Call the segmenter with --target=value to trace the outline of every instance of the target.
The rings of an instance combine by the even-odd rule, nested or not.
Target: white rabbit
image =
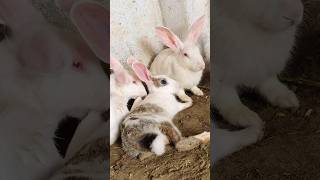
[[[121,126],[121,131],[122,147],[130,156],[135,157],[139,156],[142,153],[150,150],[157,155],[162,155],[165,151],[165,145],[171,143],[175,144],[182,138],[181,134],[178,128],[173,124],[172,120],[175,115],[182,110],[192,106],[192,100],[187,102],[181,102],[177,93],[183,88],[176,81],[164,75],[152,76],[146,67],[142,63],[134,62],[132,68],[140,79],[146,83],[150,92],[143,100],[140,97],[139,101],[134,104],[129,114],[125,118]]]
[[[161,40],[168,48],[160,52],[154,60],[151,65],[151,72],[155,75],[166,75],[175,80],[179,82],[184,89],[189,89],[195,94],[200,96],[204,94],[197,86],[201,80],[203,72],[205,65],[203,58],[200,52],[199,48],[196,44],[199,37],[205,24],[206,17],[202,16],[196,20],[192,26],[188,35],[183,43],[172,31],[165,27],[156,27],[156,33]]]
[[[0,179],[31,179],[47,179],[49,172],[62,162],[62,160],[53,142],[54,133],[60,120],[67,115],[77,112],[81,116],[91,110],[104,111],[106,106],[108,97],[107,86],[108,80],[101,67],[98,60],[83,40],[75,35],[69,34],[65,36],[57,33],[33,7],[30,0],[13,0],[9,1],[0,1],[0,16],[11,29],[11,36],[6,39],[6,52],[11,52],[18,67],[15,73],[18,81],[13,81],[20,91],[11,91],[10,93],[15,94],[17,100],[22,102],[10,102],[8,106],[1,112],[1,143],[0,147],[1,151],[0,156]],[[3,91],[9,92],[6,87],[1,86]],[[32,99],[32,104],[29,103],[28,99]],[[100,48],[105,51],[106,47]]]
[[[72,22],[76,27],[88,45],[98,58],[106,63],[109,63],[108,59],[107,48],[108,48],[107,41],[107,35],[108,33],[107,28],[109,24],[108,19],[109,14],[107,11],[107,9],[100,4],[95,2],[89,1],[63,0],[55,0],[56,6],[62,9],[70,18]],[[92,110],[81,122],[80,122],[68,146],[65,158],[68,159],[72,158],[81,148],[82,146],[95,139],[108,136],[108,127],[109,117],[105,118],[100,117],[102,112]],[[105,113],[109,113],[109,104],[108,101],[105,105]],[[108,96],[109,93],[106,90],[105,92]]]
[[[139,79],[132,77],[122,66],[119,61],[118,61],[111,57],[110,62],[111,67],[114,73],[110,77],[110,105],[110,145],[112,145],[117,139],[119,135],[119,131],[120,125],[123,119],[129,112],[127,105],[128,101],[132,98],[136,98],[146,96],[147,92],[142,84]],[[132,60],[129,58],[128,63]]]
[[[81,121],[76,130],[68,147],[65,159],[68,161],[63,168],[56,172],[51,179],[64,179],[81,177],[83,178],[106,179],[108,176],[108,172],[103,171],[106,167],[108,159],[103,163],[99,163],[100,161],[93,164],[91,160],[77,162],[75,163],[72,161],[80,150],[87,146],[95,140],[102,137],[104,138],[109,136],[107,123],[110,123],[109,116],[109,103],[106,103],[106,110],[102,118],[100,111],[90,111],[87,117],[82,120]],[[62,1],[56,0],[56,5],[65,11],[70,17],[73,23],[96,55],[98,57],[106,63],[109,63],[108,59],[107,42],[109,21],[107,9],[98,3],[90,1],[81,1],[77,2],[74,0],[64,0]],[[117,88],[123,89],[121,85],[116,85],[120,87],[116,87],[112,86],[112,82],[116,81],[114,74],[124,75],[122,80],[127,80],[131,78],[123,71],[122,74],[119,68],[117,71],[110,76],[111,81],[111,93],[117,91]],[[106,151],[108,152],[109,140],[105,140]],[[109,96],[109,92],[106,89],[105,93]],[[128,84],[133,84],[131,80]],[[134,84],[130,87],[135,87]],[[110,104],[113,104],[112,99]],[[103,173],[97,173],[98,172],[105,172]]]
[[[246,0],[242,1],[222,0],[217,0],[212,11],[215,18],[213,22],[214,42],[213,47],[214,51],[213,76],[211,82],[213,93],[213,103],[225,119],[232,124],[246,127],[258,122],[262,123],[260,117],[241,102],[237,90],[238,87],[245,86],[256,89],[273,105],[287,108],[299,106],[299,101],[294,93],[278,80],[277,75],[283,70],[290,55],[290,52],[294,44],[296,30],[303,17],[303,6],[301,0]]]

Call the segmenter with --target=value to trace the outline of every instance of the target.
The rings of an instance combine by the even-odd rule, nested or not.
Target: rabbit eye
[[[164,86],[168,84],[167,80],[163,79],[160,81],[160,84]]]
[[[186,57],[188,57],[188,54],[186,53],[182,54]]]
[[[75,63],[74,61],[72,65],[74,65],[72,66],[78,69],[82,69],[83,68],[82,63],[76,61]]]
[[[137,81],[134,80],[133,83],[136,84],[137,84]]]

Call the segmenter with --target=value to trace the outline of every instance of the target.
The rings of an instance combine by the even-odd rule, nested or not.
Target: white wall
[[[111,54],[122,61],[124,61],[128,56],[133,55],[141,60],[146,64],[162,49],[162,45],[155,36],[154,31],[154,27],[162,25],[162,18],[158,2],[158,0],[111,0],[110,5],[111,27],[111,32],[110,36],[111,40]]]
[[[167,26],[182,38],[193,22],[199,17],[204,14],[206,14],[208,18],[206,28],[200,40],[201,45],[204,49],[204,55],[209,62],[210,58],[210,0],[111,0],[110,4],[111,16],[111,54],[123,62],[128,56],[133,55],[141,60],[147,65],[156,55],[160,50],[164,48],[159,39],[155,36],[154,29],[156,26],[163,25]]]

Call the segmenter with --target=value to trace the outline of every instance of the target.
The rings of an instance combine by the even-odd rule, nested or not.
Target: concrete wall
[[[162,45],[155,36],[154,31],[154,27],[162,25],[162,18],[159,4],[157,0],[111,0],[110,3],[111,29],[111,54],[115,57],[121,60],[125,60],[128,56],[133,55],[141,60],[146,64],[154,57],[156,53],[162,49]]]
[[[206,14],[208,18],[206,28],[200,40],[200,46],[202,47],[204,56],[209,62],[210,58],[210,0],[111,0],[110,8],[111,12],[111,54],[123,62],[128,56],[132,55],[142,60],[147,65],[164,47],[155,35],[154,30],[155,26],[163,25],[167,26],[173,30],[181,38],[185,35],[191,24],[199,17],[204,14]]]

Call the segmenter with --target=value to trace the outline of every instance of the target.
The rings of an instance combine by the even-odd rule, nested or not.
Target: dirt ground
[[[168,151],[163,156],[159,157],[153,156],[143,160],[133,159],[129,157],[122,151],[120,142],[119,142],[111,146],[110,159],[110,180],[124,180],[128,179],[135,180],[135,179],[142,180],[147,179],[168,180],[172,179],[187,180],[194,180],[201,179],[206,180],[210,179],[210,162],[209,145],[203,145],[190,151],[184,152],[179,152],[170,147],[167,147]],[[196,135],[205,131],[210,131],[210,98],[208,95],[208,90],[204,90],[205,96],[200,97],[192,96],[193,101],[193,106],[181,112],[175,117],[174,122],[181,131],[184,136]]]
[[[300,108],[296,110],[287,110],[273,107],[257,96],[252,94],[244,94],[243,101],[250,107],[257,112],[266,123],[265,136],[261,141],[254,145],[248,147],[222,160],[215,165],[210,176],[217,180],[259,180],[257,179],[275,180],[279,179],[302,180],[319,179],[320,175],[320,81],[320,2],[315,0],[304,0],[306,10],[305,19],[298,36],[297,46],[288,67],[282,76],[284,81],[295,91],[300,101]]]

